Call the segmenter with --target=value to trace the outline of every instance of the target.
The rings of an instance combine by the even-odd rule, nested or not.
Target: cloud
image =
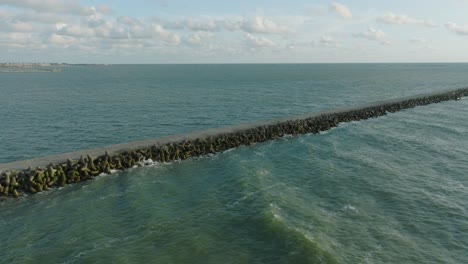
[[[183,21],[184,27],[193,31],[217,31],[221,29],[222,25],[220,21],[218,21],[210,19],[203,20],[199,19],[189,18]]]
[[[60,24],[62,25],[57,25],[58,30],[57,30],[56,34],[60,35],[76,37],[83,38],[95,37],[96,35],[94,30],[87,27],[85,27],[78,25],[72,25]]]
[[[330,47],[337,47],[337,42],[331,37],[326,35],[322,35],[318,41],[318,42],[321,46]]]
[[[93,29],[96,37],[106,39],[130,39],[131,37],[130,31],[124,27],[118,24],[109,22],[106,22],[101,25]]]
[[[149,39],[160,40],[167,44],[178,45],[181,43],[181,38],[175,33],[156,23],[146,23],[140,20],[128,17],[120,17],[113,21],[108,21],[103,19],[90,17],[90,19],[83,20],[81,24],[63,24],[65,23],[56,24],[56,29],[55,34],[63,36],[69,36],[79,38],[93,38],[113,40],[132,40]]]
[[[97,28],[106,25],[107,22],[106,21],[101,14],[94,14],[92,15],[87,17],[84,20],[88,27],[93,28]]]
[[[120,42],[116,42],[110,43],[109,48],[113,51],[121,54],[130,55],[136,50],[142,50],[145,48],[145,44],[143,43],[138,42],[118,41]]]
[[[68,16],[56,14],[46,13],[39,13],[32,11],[27,11],[16,15],[13,19],[25,22],[41,23],[46,24],[54,24],[62,22],[63,23],[72,21],[72,18]]]
[[[248,45],[255,48],[260,48],[271,47],[276,45],[273,41],[269,39],[264,37],[259,37],[248,33],[245,34],[245,38],[246,40]]]
[[[0,9],[0,20],[3,20],[11,18],[11,16],[14,15],[10,12],[4,9]]]
[[[201,32],[197,32],[193,33],[187,37],[186,42],[191,45],[201,45],[214,36],[214,34],[210,32],[206,32],[202,31]]]
[[[159,36],[162,40],[170,44],[177,45],[179,45],[181,41],[179,36],[176,34],[166,30],[162,26],[155,24],[154,26],[153,24],[151,28],[155,34]]]
[[[414,37],[409,40],[409,41],[414,44],[427,44],[428,42],[428,40],[424,38],[422,38]]]
[[[353,37],[357,38],[368,39],[366,40],[376,41],[380,42],[382,44],[386,44],[386,45],[390,44],[389,37],[384,31],[372,28],[373,27],[369,27],[366,31],[352,34]]]
[[[241,22],[241,29],[249,33],[256,33],[277,34],[285,34],[293,32],[287,27],[282,25],[280,25],[269,19],[264,17],[258,16],[252,19],[243,19]]]
[[[291,16],[277,16],[271,17],[263,15],[245,16],[171,17],[171,19],[155,18],[139,18],[132,16],[107,15],[94,8],[83,5],[85,1],[27,0],[11,1],[0,0],[0,35],[5,36],[0,42],[1,48],[9,46],[7,56],[14,57],[12,50],[16,49],[17,55],[26,50],[37,50],[42,58],[57,58],[61,56],[65,58],[79,58],[83,55],[98,54],[102,57],[113,55],[123,55],[162,54],[166,56],[203,56],[201,54],[210,54],[214,56],[233,56],[237,54],[249,57],[255,52],[270,52],[290,54],[290,50],[304,51],[311,48],[310,43],[314,36],[298,36],[295,30],[303,28],[307,20],[303,15]],[[325,47],[336,47],[336,41],[328,35],[316,36],[315,44]],[[38,1],[46,6],[57,2],[57,6],[50,9],[37,5]],[[289,45],[298,41],[308,45],[299,44]]]
[[[74,37],[58,35],[57,34],[53,34],[47,39],[48,43],[55,45],[66,46],[70,45],[76,42],[76,40]]]
[[[241,31],[253,34],[259,33],[264,34],[269,34],[284,35],[292,33],[292,29],[285,25],[282,25],[268,18],[261,16],[257,16],[253,17],[236,17],[214,18],[189,18],[173,21],[156,21],[162,24],[167,28],[180,30],[181,29],[186,29],[192,31],[208,31],[212,32],[227,31]]]
[[[459,25],[455,24],[457,23],[448,22],[450,23],[445,24],[446,29],[447,29],[450,31],[459,35],[468,36],[468,25],[463,25],[465,26]]]
[[[436,27],[436,25],[432,21],[416,19],[408,16],[406,15],[399,14],[395,14],[390,12],[385,14],[376,19],[380,22],[388,24],[405,25],[412,25],[426,27],[430,28],[432,27]]]
[[[9,32],[8,33],[4,32],[0,32],[0,44],[9,44],[12,46],[22,46],[22,47],[31,45],[35,46],[39,46],[39,39],[31,33]]]
[[[127,17],[118,17],[115,23],[111,23],[107,22],[104,26],[108,28],[107,30],[116,30],[114,28],[118,28],[117,32],[122,32],[119,34],[125,33],[125,38],[134,39],[150,39],[154,37],[154,31],[151,27],[152,23],[146,23],[143,21],[135,18]]]
[[[11,23],[19,23],[23,22],[36,24],[54,24],[61,23],[70,22],[74,20],[73,16],[50,13],[39,13],[35,11],[28,10],[24,11],[13,10],[9,9],[0,9],[0,21]]]
[[[337,40],[332,37],[328,35],[322,35],[320,37],[309,42],[301,43],[296,43],[296,46],[309,47],[316,47],[335,48],[339,48],[340,46]]]
[[[68,14],[85,16],[93,14],[97,12],[106,13],[112,12],[110,8],[106,6],[101,6],[97,7],[91,6],[84,6],[80,4],[80,1],[76,0],[0,0],[0,4],[8,5],[8,6],[25,9],[32,10],[43,13],[49,13]]]
[[[144,23],[140,20],[139,19],[127,16],[120,16],[116,18],[117,22],[123,25],[130,26],[139,26],[143,24]]]
[[[94,6],[90,8],[92,9],[96,11],[98,12],[96,13],[105,14],[112,14],[113,12],[112,8],[110,6],[104,5],[100,5],[95,7]]]
[[[33,32],[34,30],[34,28],[32,24],[24,22],[18,21],[20,22],[8,22],[0,21],[0,31],[9,32]]]
[[[342,17],[343,18],[347,19],[351,19],[353,16],[350,10],[345,5],[337,3],[334,3],[330,5],[330,12],[332,12],[336,13]]]

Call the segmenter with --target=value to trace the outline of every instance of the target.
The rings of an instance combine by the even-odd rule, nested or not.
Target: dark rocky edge
[[[386,114],[421,105],[425,105],[450,100],[456,100],[468,95],[468,88],[439,92],[373,103],[364,106],[341,109],[310,114],[288,118],[218,129],[213,129],[181,135],[141,141],[101,148],[24,161],[0,164],[0,197],[19,197],[26,193],[35,193],[58,187],[90,180],[103,173],[109,174],[113,170],[124,170],[140,165],[145,161],[150,160],[157,162],[168,162],[213,154],[237,147],[276,139],[288,135],[296,135],[310,133],[317,133],[336,127],[339,123],[362,120],[382,116]]]

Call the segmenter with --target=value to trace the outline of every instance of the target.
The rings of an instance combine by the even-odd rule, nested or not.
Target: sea
[[[327,263],[468,263],[468,98],[457,101],[449,101],[410,109],[369,120],[341,124],[334,129],[318,134],[287,136],[278,140],[241,147],[209,156],[162,164],[158,163],[101,176],[94,180],[0,202],[0,263]],[[42,72],[0,72],[0,163],[4,163],[150,138],[309,113],[429,92],[468,86],[468,64],[261,64],[65,66],[56,71]]]

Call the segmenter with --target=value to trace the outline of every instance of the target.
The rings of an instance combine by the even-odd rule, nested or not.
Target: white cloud
[[[11,32],[6,33],[0,32],[0,43],[5,44],[14,44],[23,46],[28,45],[33,45],[38,46],[38,42],[39,42],[38,38],[31,33],[27,33]]]
[[[95,38],[113,40],[132,40],[149,39],[160,40],[167,44],[175,45],[179,45],[182,39],[175,33],[166,29],[161,25],[154,23],[145,23],[137,19],[133,19],[128,17],[122,17],[113,21],[109,21],[101,19],[97,19],[85,20],[81,23],[67,24],[62,23],[56,24],[56,29],[55,34],[65,36],[69,36],[79,38]]]
[[[76,42],[76,40],[74,37],[58,35],[57,34],[53,34],[47,39],[48,43],[55,45],[61,45],[65,46],[70,45]]]
[[[334,12],[341,16],[343,18],[347,19],[351,19],[353,16],[351,12],[348,8],[348,7],[342,4],[337,3],[333,3],[332,5],[331,3],[330,10],[332,12]]]
[[[82,6],[78,0],[0,0],[0,4],[7,5],[13,7],[22,8],[44,13],[58,13],[62,14],[85,15],[91,15],[99,11],[109,12],[109,8],[105,7],[98,8],[86,6]]]
[[[85,18],[84,21],[87,25],[88,27],[93,28],[97,28],[102,26],[106,24],[106,20],[104,18],[101,14],[94,14]]]
[[[252,19],[243,19],[241,23],[241,29],[249,33],[258,33],[279,34],[285,34],[293,32],[287,27],[282,25],[280,25],[269,19],[264,17],[258,16]]]
[[[6,22],[0,21],[0,31],[11,32],[33,32],[34,30],[34,28],[32,24],[19,21],[20,22]]]
[[[220,21],[209,19],[204,20],[200,19],[189,18],[181,22],[185,24],[185,27],[193,31],[217,31],[221,29]]]
[[[322,46],[331,47],[338,47],[338,42],[337,44],[336,40],[329,36],[325,35],[324,35],[320,37],[319,42]]]
[[[96,34],[94,30],[87,27],[85,27],[78,25],[70,25],[63,24],[56,26],[57,30],[56,34],[60,35],[76,37],[83,38],[95,37]]]
[[[127,16],[120,16],[117,18],[117,22],[123,25],[130,26],[140,26],[144,23],[141,20]]]
[[[196,32],[188,36],[189,37],[185,40],[191,45],[201,45],[207,41],[207,40],[211,39],[214,35],[213,33],[209,32],[199,31],[201,32]]]
[[[55,26],[56,30],[59,31],[68,26],[67,25],[66,23],[57,23]]]
[[[268,18],[261,16],[256,16],[254,17],[235,17],[213,18],[189,18],[173,21],[156,21],[159,23],[170,29],[174,29],[178,30],[183,29],[187,29],[191,31],[208,31],[212,32],[223,31],[241,31],[252,34],[256,33],[269,34],[284,35],[294,32],[291,28],[285,25],[282,25]]]
[[[52,24],[68,22],[72,21],[72,18],[68,16],[50,13],[39,13],[32,11],[27,11],[16,15],[13,19],[25,22],[39,23],[48,24]]]
[[[110,23],[104,24],[108,27],[110,26],[119,27],[121,32],[123,30],[128,33],[126,38],[135,39],[150,39],[154,37],[154,32],[151,28],[152,24],[135,18],[124,16],[126,17],[118,17],[114,25]]]
[[[4,9],[0,9],[0,20],[3,20],[11,18],[11,16],[14,15],[10,12]]]
[[[428,40],[424,38],[414,37],[409,40],[409,41],[414,44],[427,44],[428,42]]]
[[[128,39],[130,38],[130,34],[129,30],[120,25],[116,23],[110,22],[103,22],[101,25],[91,29],[95,31],[95,36],[99,38],[108,39]]]
[[[55,24],[60,23],[69,22],[73,20],[73,16],[67,15],[63,15],[51,13],[39,13],[35,11],[31,11],[29,10],[18,12],[18,10],[14,10],[2,9],[0,7],[0,21],[3,21],[11,23],[24,23],[24,22],[36,24]]]
[[[112,8],[110,6],[104,5],[100,5],[96,7],[94,6],[93,6],[90,8],[96,12],[94,13],[107,14],[112,14],[113,12]]]
[[[260,48],[271,47],[276,45],[273,41],[269,39],[264,37],[260,37],[253,35],[249,33],[246,33],[245,36],[247,42],[249,46],[256,48]]]
[[[170,29],[179,30],[186,29],[192,31],[214,31],[221,30],[221,22],[215,19],[209,18],[184,18],[182,19],[178,19],[170,21],[158,19],[155,19],[154,22],[162,25],[166,28]]]
[[[383,15],[378,18],[378,21],[384,23],[388,24],[407,25],[412,25],[426,27],[434,27],[436,26],[432,21],[417,19],[410,17],[406,15],[399,14],[395,14],[390,12]]]
[[[468,36],[468,25],[464,25],[464,26],[456,24],[457,23],[448,22],[450,23],[445,24],[445,27],[450,31],[459,35],[463,35]]]
[[[377,41],[381,43],[382,44],[390,44],[389,37],[384,31],[372,28],[373,27],[369,27],[366,31],[352,34],[354,38],[361,38],[373,41]]]
[[[177,45],[179,45],[181,41],[179,36],[176,34],[165,29],[161,26],[156,24],[153,24],[151,28],[153,31],[155,33],[164,41],[170,44]]]
[[[220,22],[224,30],[233,31],[241,30],[241,24],[243,23],[242,21],[246,19],[244,18],[225,18],[220,21]]]
[[[119,51],[119,53],[125,52],[128,56],[129,55],[136,50],[141,50],[145,48],[145,46],[143,43],[135,42],[127,42],[123,41],[125,42],[115,42],[110,44],[110,49],[114,50],[115,51]]]

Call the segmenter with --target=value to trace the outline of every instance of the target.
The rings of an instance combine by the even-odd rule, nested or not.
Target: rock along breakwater
[[[288,135],[296,135],[310,133],[317,133],[336,127],[339,123],[362,120],[382,116],[386,114],[418,106],[452,100],[456,100],[468,95],[468,87],[454,90],[437,92],[378,102],[356,107],[345,108],[303,115],[294,117],[201,131],[184,134],[115,145],[107,147],[93,149],[22,161],[0,164],[0,197],[18,197],[26,193],[35,193],[69,184],[90,180],[103,173],[109,174],[114,170],[123,170],[140,165],[145,161],[168,162],[213,154],[237,147],[276,139]]]

